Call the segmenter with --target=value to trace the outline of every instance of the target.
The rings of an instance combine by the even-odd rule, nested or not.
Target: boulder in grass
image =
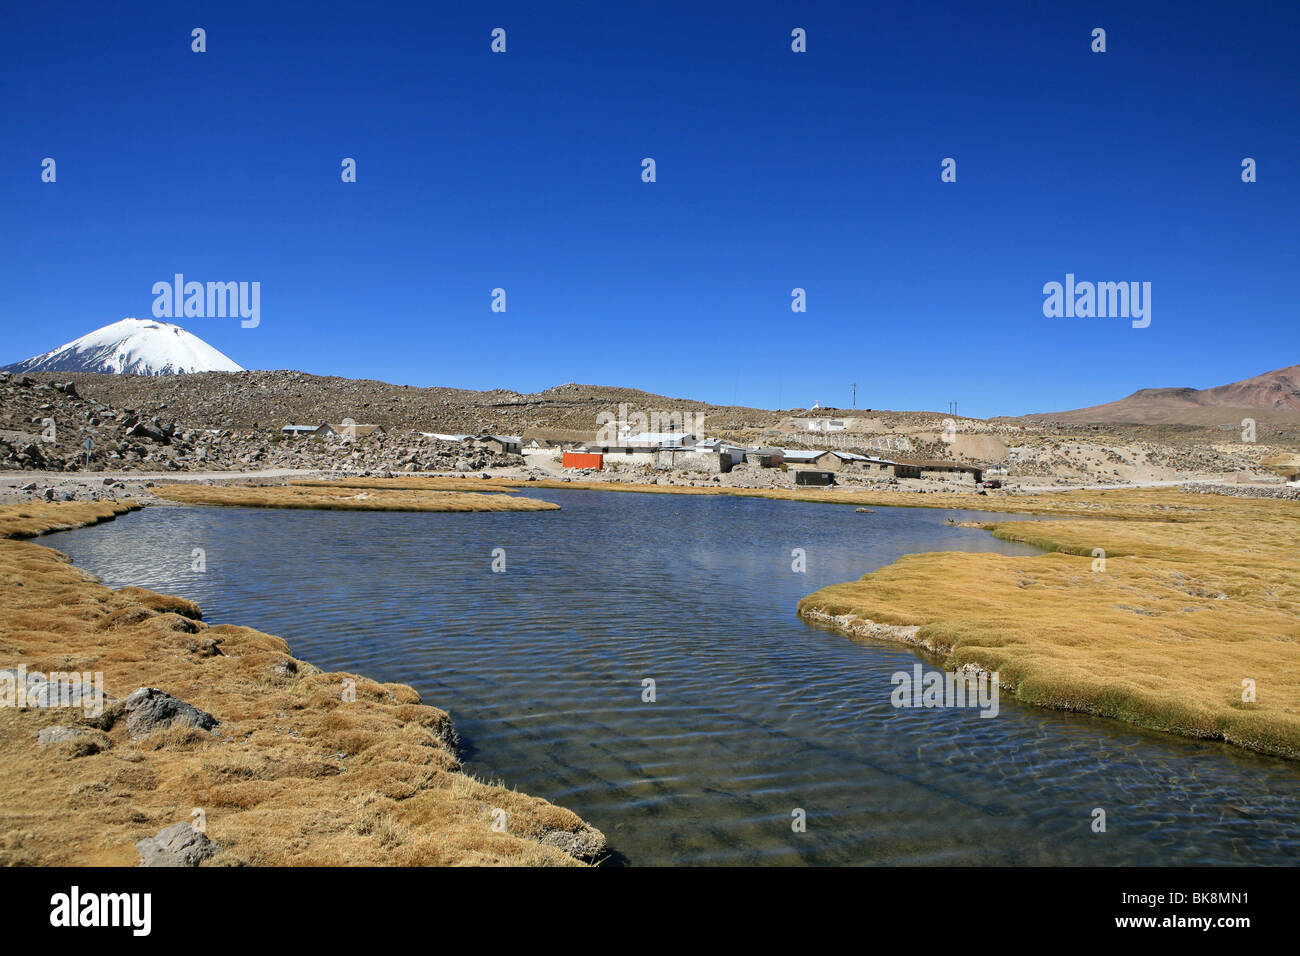
[[[181,822],[165,828],[155,835],[138,841],[135,846],[140,854],[142,867],[195,867],[218,852],[221,847],[187,822]]]
[[[141,687],[129,695],[122,704],[127,716],[127,729],[132,739],[141,739],[157,731],[173,726],[191,726],[207,731],[213,731],[220,723],[214,716],[156,688]]]
[[[545,845],[554,847],[574,858],[586,862],[593,862],[606,852],[607,842],[602,832],[590,826],[584,826],[576,830],[550,830],[542,835],[540,842]]]

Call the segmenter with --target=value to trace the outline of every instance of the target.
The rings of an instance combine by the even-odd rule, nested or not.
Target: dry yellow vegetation
[[[178,483],[157,486],[153,490],[155,496],[184,504],[299,509],[438,512],[528,512],[560,510],[554,503],[503,494],[488,494],[465,491],[445,491],[410,489],[382,490],[378,488],[320,485],[261,486],[245,485],[213,486]]]
[[[222,848],[208,865],[303,865],[576,864],[573,852],[601,852],[603,837],[570,811],[463,774],[451,743],[452,731],[447,713],[421,703],[413,688],[341,673],[325,673],[291,657],[284,640],[245,627],[206,625],[193,602],[132,587],[110,591],[53,550],[14,537],[96,522],[137,506],[132,502],[40,504],[0,508],[0,573],[0,663],[34,672],[102,672],[107,695],[119,700],[140,686],[157,687],[218,717],[217,733],[172,727],[134,741],[111,704],[100,719],[87,719],[80,708],[0,708],[0,865],[137,865],[135,842],[203,810],[207,835]],[[38,731],[60,724],[83,731],[75,741],[40,745]],[[344,701],[344,679],[355,681],[355,701]],[[505,831],[493,830],[495,810],[505,811]]]
[[[0,508],[0,538],[31,538],[47,533],[92,525],[143,507],[140,503],[128,499],[120,501],[90,502],[43,502],[27,503]]]
[[[724,495],[802,502],[998,512],[1038,515],[1098,515],[1108,517],[1161,517],[1198,514],[1209,510],[1215,499],[1196,495],[1175,496],[1163,491],[1148,496],[1145,492],[1115,491],[1084,491],[1041,493],[911,492],[878,490],[840,486],[828,488],[734,488],[722,486],[682,486],[606,481],[568,481],[543,480],[530,483],[532,487],[547,489],[569,489],[658,494]]]
[[[472,492],[514,490],[526,483],[519,480],[497,477],[483,478],[478,475],[458,476],[397,476],[385,478],[366,477],[362,478],[301,479],[289,481],[289,485],[305,487],[324,487],[452,491],[465,491]]]
[[[1192,494],[1161,490],[1062,493],[1015,499],[1016,510],[1089,516],[1046,521],[1006,521],[985,525],[1000,539],[1032,543],[1053,553],[1025,557],[955,553],[914,554],[859,580],[821,589],[800,601],[799,614],[843,631],[911,642],[944,656],[948,667],[971,665],[1000,675],[1001,686],[1026,703],[1117,718],[1145,727],[1197,738],[1218,739],[1261,752],[1300,760],[1300,502]]]

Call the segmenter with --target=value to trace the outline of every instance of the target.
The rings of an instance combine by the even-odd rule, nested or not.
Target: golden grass
[[[818,503],[972,510],[1040,515],[1097,515],[1109,517],[1193,517],[1211,508],[1202,495],[1181,496],[1184,500],[1174,501],[1162,491],[1080,491],[1041,493],[1015,493],[993,492],[983,495],[973,492],[936,492],[924,493],[851,488],[844,486],[830,488],[770,489],[731,488],[720,486],[678,486],[596,481],[569,481],[541,480],[529,484],[541,489],[573,489],[618,492],[696,495],[720,495]]]
[[[244,485],[212,486],[178,483],[155,487],[153,491],[158,497],[186,504],[249,507],[304,509],[429,512],[529,512],[559,510],[558,504],[535,499],[484,493],[398,489],[384,490],[357,487],[299,486],[250,486]]]
[[[496,490],[513,490],[526,483],[520,480],[497,477],[485,479],[476,474],[460,476],[398,476],[386,478],[373,478],[301,479],[289,481],[289,485],[307,487],[418,490],[482,492]]]
[[[1002,687],[1027,703],[1106,716],[1174,734],[1220,740],[1265,753],[1300,760],[1300,502],[1184,494],[1169,489],[1041,495],[1032,504],[1037,513],[1077,514],[1085,503],[1093,517],[1033,522],[999,522],[987,525],[999,539],[1029,542],[1054,553],[1027,557],[947,553],[911,555],[858,581],[826,587],[799,602],[800,615],[848,631],[914,642],[946,657],[951,668],[970,664],[1000,674]],[[1243,680],[1255,681],[1257,701],[1243,702]],[[1094,571],[1094,548],[1105,550],[1105,569]]]
[[[0,709],[0,865],[137,865],[136,841],[204,810],[208,836],[223,848],[210,865],[439,865],[443,864],[572,865],[577,861],[544,841],[593,832],[571,811],[464,775],[451,746],[448,714],[422,703],[412,688],[355,677],[355,702],[343,701],[343,673],[325,673],[290,657],[284,640],[245,627],[206,625],[192,602],[131,587],[113,591],[98,584],[56,551],[32,543],[0,539],[0,666],[40,671],[102,671],[108,696],[120,699],[139,686],[156,686],[219,717],[219,735],[175,727],[134,742],[120,720],[89,728],[80,709]],[[101,520],[114,504],[67,504],[31,506],[0,507],[0,526],[10,534],[31,534],[38,520],[51,529]],[[85,727],[83,741],[41,747],[37,742],[38,729],[58,724]],[[493,810],[505,810],[505,832],[493,831]],[[90,738],[108,749],[83,745]]]
[[[46,533],[65,530],[95,524],[141,508],[143,504],[129,499],[116,501],[47,502],[27,503],[0,508],[0,538],[30,538]]]

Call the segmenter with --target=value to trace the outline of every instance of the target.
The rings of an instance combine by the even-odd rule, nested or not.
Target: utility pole
[[[852,397],[852,405],[853,409],[856,409],[856,393],[857,383],[851,383]]]

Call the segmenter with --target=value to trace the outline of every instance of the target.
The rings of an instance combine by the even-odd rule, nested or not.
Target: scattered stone
[[[131,693],[122,704],[127,715],[127,729],[132,739],[141,739],[157,731],[176,725],[188,725],[207,731],[213,731],[220,723],[214,716],[156,688],[142,687]]]
[[[74,741],[83,735],[83,730],[61,725],[56,725],[51,727],[43,728],[38,732],[38,742],[42,745],[47,745]]]
[[[126,438],[135,438],[139,437],[146,438],[156,443],[161,444],[169,443],[170,438],[162,428],[155,424],[139,422],[127,429]]]
[[[584,827],[576,831],[554,830],[547,831],[539,841],[545,845],[555,847],[576,859],[587,862],[593,862],[606,852],[606,839],[602,832],[592,827]]]
[[[212,841],[203,833],[195,829],[191,823],[181,822],[165,828],[153,836],[138,841],[135,846],[140,854],[142,867],[196,867],[203,861],[213,856],[220,850],[220,846]]]
[[[187,650],[199,657],[204,658],[224,655],[220,648],[221,639],[207,637],[193,639],[187,646]]]

